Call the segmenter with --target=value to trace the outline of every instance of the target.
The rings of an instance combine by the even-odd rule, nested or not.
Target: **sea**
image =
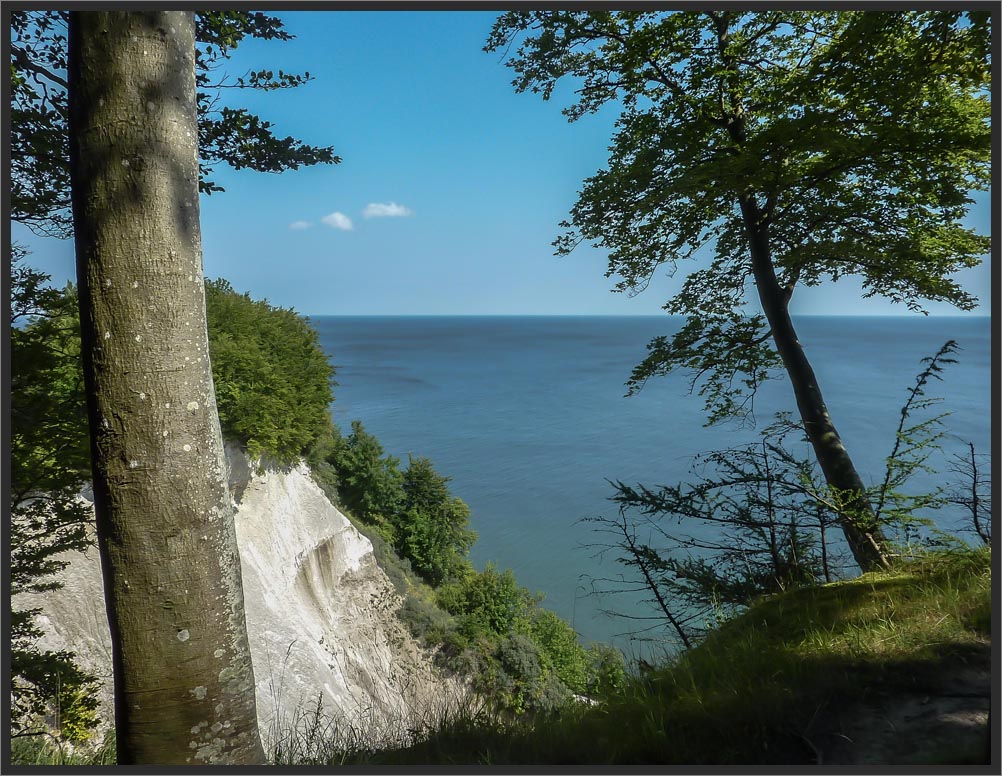
[[[312,316],[321,343],[337,371],[332,417],[344,431],[356,419],[405,465],[409,455],[429,457],[439,472],[451,478],[451,491],[470,505],[478,540],[470,555],[478,569],[490,562],[513,570],[520,583],[545,595],[543,604],[572,623],[583,643],[610,642],[632,656],[673,650],[673,637],[644,602],[649,597],[617,559],[617,553],[587,518],[616,516],[611,481],[654,486],[687,480],[696,454],[754,442],[778,412],[796,411],[793,393],[784,375],[761,386],[754,403],[755,424],[732,422],[707,427],[703,402],[683,373],[650,379],[640,392],[627,398],[625,383],[653,336],[673,334],[683,321],[672,317],[431,316],[381,317]],[[989,454],[991,441],[991,326],[989,317],[800,317],[794,322],[844,442],[867,483],[881,482],[904,400],[924,364],[949,339],[961,348],[926,390],[926,397],[943,399],[914,419],[944,413],[942,450],[929,461],[940,470],[971,441],[979,453]],[[965,527],[960,512],[941,509],[937,519],[947,531]],[[943,480],[924,473],[912,484],[917,493]]]

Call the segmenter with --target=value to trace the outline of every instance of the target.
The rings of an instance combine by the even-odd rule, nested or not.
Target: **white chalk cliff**
[[[305,716],[320,702],[329,737],[344,733],[347,726],[328,723],[348,722],[355,737],[363,730],[366,743],[376,746],[401,741],[408,728],[417,728],[462,696],[462,684],[441,674],[395,615],[402,601],[389,580],[376,563],[370,542],[330,502],[302,464],[290,469],[256,472],[243,451],[227,446],[231,491],[237,504],[236,527],[241,560],[248,630],[255,674],[258,717],[267,747],[293,726],[306,724]],[[69,554],[70,565],[57,576],[63,588],[16,598],[15,608],[41,608],[37,623],[43,632],[42,649],[75,651],[80,666],[102,678],[102,715],[113,720],[111,700],[111,653],[98,551],[92,547],[87,552]]]

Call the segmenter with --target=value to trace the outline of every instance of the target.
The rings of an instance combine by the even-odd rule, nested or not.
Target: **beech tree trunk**
[[[118,758],[120,764],[263,763],[231,500],[210,367],[205,315],[199,213],[194,14],[185,12],[71,12],[69,27],[69,86],[72,190],[84,363],[93,463],[95,508],[113,650]]]
[[[767,227],[755,203],[748,197],[740,202],[745,226],[750,239],[753,274],[761,303],[772,330],[772,335],[793,387],[801,418],[827,484],[838,492],[842,501],[841,526],[855,560],[864,572],[887,568],[889,564],[883,536],[865,492],[865,487],[840,437],[829,413],[813,370],[799,341],[788,310],[789,293],[780,286],[771,257]]]

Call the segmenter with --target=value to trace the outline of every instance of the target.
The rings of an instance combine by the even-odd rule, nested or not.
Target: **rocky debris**
[[[292,468],[257,468],[239,448],[227,446],[231,491],[237,504],[236,527],[241,560],[249,638],[255,671],[258,717],[267,749],[322,717],[327,735],[372,747],[404,743],[409,731],[421,728],[459,703],[464,695],[463,683],[442,674],[432,665],[432,655],[418,645],[396,616],[402,600],[375,561],[371,545],[331,503],[311,478],[305,463]],[[101,678],[101,712],[108,725],[113,721],[111,651],[98,552],[95,548],[71,555],[70,564],[59,576],[61,589],[18,597],[16,608],[41,608],[42,649],[74,651],[81,666]]]

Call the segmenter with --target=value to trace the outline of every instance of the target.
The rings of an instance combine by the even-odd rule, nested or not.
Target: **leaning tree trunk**
[[[748,197],[741,201],[742,212],[750,242],[753,274],[762,306],[771,327],[773,338],[792,384],[802,421],[827,484],[839,493],[841,526],[855,560],[864,572],[887,568],[889,564],[884,545],[885,541],[865,491],[865,487],[833,423],[811,365],[798,339],[788,310],[789,295],[779,284],[772,261],[766,225],[754,202]]]
[[[199,219],[194,20],[192,12],[71,12],[69,28],[69,82],[72,192],[84,360],[93,463],[95,509],[113,651],[118,761],[124,764],[262,763],[264,759],[256,718],[255,686],[247,638],[239,559],[207,342]]]

